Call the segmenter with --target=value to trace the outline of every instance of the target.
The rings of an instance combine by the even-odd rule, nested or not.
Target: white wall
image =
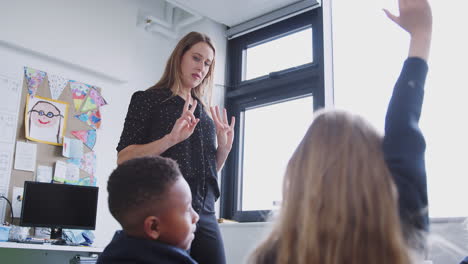
[[[95,246],[103,248],[110,240],[115,230],[120,228],[109,212],[107,205],[107,195],[106,186],[108,176],[116,166],[116,147],[119,140],[131,95],[135,90],[144,90],[155,83],[159,78],[167,60],[177,40],[169,40],[160,35],[149,33],[136,26],[138,10],[152,8],[148,1],[116,0],[90,0],[74,1],[52,0],[35,1],[31,0],[14,1],[0,0],[0,74],[22,81],[23,66],[27,66],[101,87],[103,96],[109,104],[102,108],[102,126],[98,131],[95,149],[98,161],[96,175],[100,189],[99,196]],[[216,59],[222,63],[218,63],[216,80],[220,83],[224,83],[224,67],[226,42],[223,37],[224,27],[206,19],[186,30],[195,30],[208,33],[217,43],[218,50]]]
[[[128,69],[131,65],[134,38],[132,38],[135,24],[135,11],[126,0],[110,0],[94,1],[90,0],[74,1],[47,0],[43,1],[12,1],[2,0],[0,12],[0,30],[2,39],[17,46],[29,48],[37,52],[63,60],[75,65],[84,65],[93,71],[110,75],[121,80],[128,80]]]

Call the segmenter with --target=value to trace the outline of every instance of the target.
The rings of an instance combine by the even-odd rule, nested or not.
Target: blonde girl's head
[[[385,163],[381,148],[382,138],[371,126],[360,117],[343,111],[320,111],[289,161],[284,179],[282,206],[272,231],[267,239],[255,250],[250,259],[254,263],[337,264],[345,263],[350,264],[406,264],[410,262],[400,226],[396,189],[389,171]],[[270,259],[273,254],[274,262]]]

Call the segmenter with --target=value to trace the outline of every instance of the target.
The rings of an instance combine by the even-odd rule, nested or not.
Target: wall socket
[[[24,188],[20,187],[14,187],[11,201],[13,209],[13,213],[15,218],[19,218],[21,214],[21,212],[23,193]]]

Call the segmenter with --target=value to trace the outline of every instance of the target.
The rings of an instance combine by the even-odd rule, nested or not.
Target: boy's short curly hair
[[[157,156],[149,156],[132,159],[125,162],[120,165],[113,171],[108,180],[107,188],[108,194],[108,203],[110,212],[122,226],[125,226],[124,220],[124,216],[131,213],[135,210],[145,206],[149,206],[148,202],[154,203],[162,199],[162,197],[167,190],[181,175],[178,165],[173,159]]]

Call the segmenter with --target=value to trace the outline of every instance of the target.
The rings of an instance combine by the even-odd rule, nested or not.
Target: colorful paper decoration
[[[27,67],[24,67],[25,76],[27,81],[28,91],[28,93],[31,97],[35,95],[37,91],[37,89],[43,81],[46,75],[46,72],[45,72]]]
[[[83,155],[82,159],[76,158],[72,158],[67,160],[68,165],[69,164],[73,164],[78,167],[82,170],[86,171],[90,176],[88,177],[80,178],[77,184],[80,185],[86,185],[95,186],[96,182],[95,180],[96,160],[96,156],[95,152],[91,151]]]
[[[89,85],[71,80],[70,83],[70,87],[74,104],[76,111],[79,111],[82,104],[90,88],[90,85]]]
[[[89,112],[78,115],[75,115],[75,118],[77,118],[83,122],[87,123],[90,126],[94,129],[96,129],[100,128],[101,122],[101,117],[99,109],[94,111],[89,111]]]
[[[85,100],[81,109],[81,112],[86,112],[97,109],[102,106],[107,104],[107,102],[105,100],[96,89],[92,88],[89,91],[88,96]]]
[[[67,158],[67,163],[71,163],[79,167],[81,166],[81,158],[69,158],[68,160]]]
[[[72,131],[71,134],[81,140],[86,146],[92,150],[95,144],[96,140],[96,130],[79,130],[77,131]]]
[[[95,175],[96,163],[96,156],[95,152],[91,151],[92,152],[85,153],[81,159],[80,168],[81,169],[85,171],[89,174],[94,176]]]
[[[68,79],[65,78],[58,75],[53,74],[49,74],[48,77],[49,87],[51,94],[52,99],[58,99],[60,96],[62,92],[68,83]]]
[[[77,185],[90,186],[96,186],[96,178],[93,176],[88,177],[80,178],[80,179]]]

